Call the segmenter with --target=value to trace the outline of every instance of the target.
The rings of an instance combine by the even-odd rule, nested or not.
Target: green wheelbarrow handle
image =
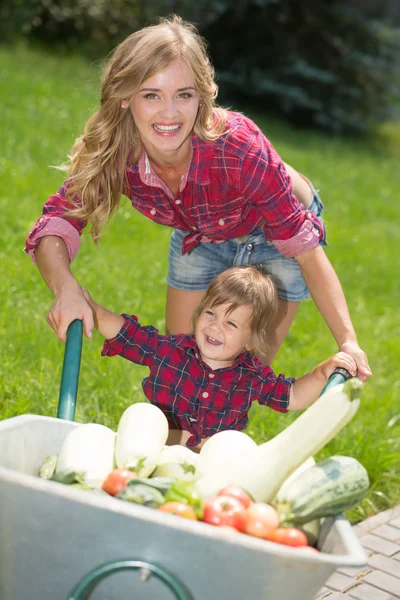
[[[193,600],[193,596],[185,586],[173,575],[158,565],[146,562],[141,560],[130,559],[124,560],[112,561],[99,566],[86,575],[78,584],[68,597],[68,600],[87,600],[97,585],[105,578],[117,572],[129,570],[139,570],[141,579],[145,582],[149,577],[154,576],[161,580],[175,595],[176,600]]]
[[[341,367],[337,367],[330,376],[328,381],[321,393],[321,395],[325,393],[328,389],[345,382],[348,379],[352,378],[351,374],[345,369]]]
[[[74,421],[80,368],[82,345],[83,324],[81,320],[74,320],[69,326],[67,333],[60,389],[57,417],[66,420]]]

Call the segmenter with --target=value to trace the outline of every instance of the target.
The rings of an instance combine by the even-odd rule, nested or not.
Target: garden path
[[[377,514],[358,524],[353,528],[366,552],[368,557],[367,566],[361,569],[339,568],[330,578],[316,596],[314,600],[395,600],[400,599],[400,505],[396,507]]]

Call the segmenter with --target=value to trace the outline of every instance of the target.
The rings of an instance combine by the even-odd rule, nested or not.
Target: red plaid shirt
[[[160,335],[157,329],[151,326],[140,327],[136,317],[124,314],[125,323],[115,338],[105,341],[102,352],[103,356],[119,355],[136,363],[147,366],[150,370],[149,376],[144,379],[142,384],[144,393],[150,402],[159,407],[167,417],[170,428],[189,431],[192,435],[187,442],[187,446],[196,446],[201,440],[222,430],[231,429],[242,430],[248,425],[248,411],[255,400],[280,412],[287,412],[293,378],[287,378],[283,375],[276,376],[269,366],[262,366],[260,360],[247,352],[240,355],[230,367],[213,370],[202,360],[194,337],[187,335]]]
[[[292,185],[279,156],[261,131],[251,120],[240,114],[228,112],[227,133],[215,141],[204,141],[192,134],[193,155],[191,165],[175,197],[161,179],[152,171],[146,154],[135,164],[128,166],[126,173],[127,181],[124,193],[131,200],[133,207],[155,222],[187,232],[182,249],[183,254],[200,243],[212,242],[217,243],[248,234],[262,224],[266,240],[272,241],[279,251],[286,256],[294,256],[318,245],[324,234],[321,222],[310,210],[304,210],[292,193]],[[68,204],[65,196],[68,184],[68,179],[57,193],[51,197],[44,206],[42,215],[27,238],[25,250],[34,258],[34,249],[43,235],[58,235],[66,241],[71,261],[79,248],[80,235],[87,222],[64,216]]]

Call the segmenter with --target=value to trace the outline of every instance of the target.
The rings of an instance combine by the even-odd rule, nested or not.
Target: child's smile
[[[206,307],[200,315],[195,328],[195,338],[201,354],[203,361],[213,369],[221,368],[230,366],[241,352],[250,349],[250,320],[252,312],[252,308],[247,305],[241,306],[229,312],[230,307],[229,303],[217,306]]]

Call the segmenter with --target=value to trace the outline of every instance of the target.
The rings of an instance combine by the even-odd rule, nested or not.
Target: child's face
[[[252,349],[249,347],[250,339],[250,320],[252,313],[252,308],[249,306],[241,306],[229,313],[225,312],[230,308],[230,304],[224,304],[212,307],[206,307],[200,315],[195,328],[195,338],[204,362],[214,369],[230,366],[241,352]]]

